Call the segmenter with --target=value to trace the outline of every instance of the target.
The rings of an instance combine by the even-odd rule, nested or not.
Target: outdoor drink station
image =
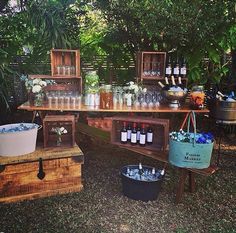
[[[74,113],[87,112],[120,113],[110,119],[111,123],[109,129],[111,136],[111,143],[118,146],[153,158],[163,162],[163,166],[160,170],[143,165],[135,166],[129,165],[121,169],[122,177],[123,191],[126,196],[140,200],[155,200],[160,190],[160,183],[164,178],[166,165],[170,163],[180,169],[180,180],[177,188],[176,201],[179,202],[183,193],[184,183],[188,176],[190,180],[190,188],[193,192],[195,188],[194,174],[209,175],[214,173],[216,168],[210,164],[214,140],[211,134],[196,133],[196,114],[210,113],[204,105],[205,94],[203,88],[198,86],[191,90],[187,90],[187,83],[186,64],[174,67],[173,73],[170,64],[166,64],[166,52],[137,52],[137,80],[122,86],[101,83],[97,71],[91,71],[81,78],[80,59],[80,54],[78,50],[72,50],[52,49],[51,54],[51,75],[30,75],[24,78],[29,94],[29,100],[17,109],[32,111],[34,115],[38,112],[42,118],[43,126],[44,144],[25,154],[14,155],[6,154],[0,157],[0,163],[3,170],[0,174],[5,180],[8,175],[8,181],[0,181],[1,194],[0,201],[12,201],[66,192],[72,190],[77,191],[82,188],[81,167],[83,163],[83,154],[75,141],[75,131],[77,120]],[[169,132],[169,119],[164,119],[147,117],[122,115],[122,113],[181,113],[185,114],[184,122],[177,132]],[[6,183],[15,176],[20,176],[18,166],[22,170],[28,168],[31,174],[28,180],[23,179],[21,184],[14,183],[8,188],[4,188]],[[34,175],[36,169],[38,174],[32,182],[28,181]],[[4,128],[0,127],[0,137],[4,137]],[[13,166],[15,170],[9,178],[8,174]],[[190,123],[193,127],[193,132],[188,131]],[[58,111],[67,113],[64,115],[56,115]],[[16,129],[14,133],[19,133],[22,129]],[[147,192],[153,192],[153,187],[155,191],[149,196]],[[31,188],[26,188],[27,184]]]

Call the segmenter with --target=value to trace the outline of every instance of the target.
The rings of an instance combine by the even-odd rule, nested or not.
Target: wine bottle
[[[127,142],[127,135],[126,122],[123,122],[123,126],[121,130],[121,143],[126,144]]]
[[[228,98],[228,96],[223,94],[222,92],[218,91],[217,93],[221,98],[223,100],[227,100]]]
[[[159,177],[159,179],[163,177],[165,173],[165,169],[163,168],[160,172],[158,179]]]
[[[182,83],[181,76],[179,76],[178,79],[178,86],[182,88],[184,91],[185,88],[183,84]]]
[[[148,144],[152,144],[153,142],[153,131],[151,127],[148,127],[147,134],[147,141],[146,139],[147,143]]]
[[[141,131],[139,124],[137,127],[137,142],[139,142],[140,138],[140,129]]]
[[[166,83],[164,88],[165,90],[169,90],[170,86],[169,82],[168,77],[165,77],[165,83]]]
[[[183,59],[183,62],[180,69],[180,74],[182,78],[185,78],[187,73],[187,69],[185,59]]]
[[[165,86],[162,82],[158,81],[159,86],[163,89]]]
[[[144,173],[144,170],[143,170],[141,162],[139,164],[139,169],[138,174],[139,172],[140,180],[141,180]]]
[[[177,88],[179,86],[176,85],[175,78],[176,77],[172,76],[171,77],[172,86],[171,87]]]
[[[177,59],[175,64],[173,72],[174,76],[174,77],[178,77],[180,73],[179,64],[178,59]]]
[[[132,125],[128,124],[127,131],[127,141],[130,141],[131,139],[131,130],[132,132],[131,126]]]
[[[154,176],[156,172],[154,166],[152,169],[152,175]]]
[[[171,64],[170,55],[168,61],[165,71],[165,75],[168,77],[170,77],[172,73],[172,68]]]
[[[140,132],[140,138],[139,142],[140,146],[145,146],[146,144],[146,137],[145,126],[146,125],[142,124]]]
[[[136,145],[137,143],[137,133],[136,124],[134,121],[132,130],[131,135],[131,143],[132,145]]]

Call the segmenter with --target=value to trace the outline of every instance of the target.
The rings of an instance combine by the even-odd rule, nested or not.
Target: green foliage
[[[190,2],[179,0],[174,1],[170,0],[158,0],[134,1],[130,0],[124,1],[119,0],[111,2],[107,0],[97,0],[97,6],[102,12],[107,20],[107,25],[113,39],[114,44],[120,44],[119,48],[126,51],[128,50],[133,57],[135,51],[142,50],[160,50],[168,52],[172,52],[174,56],[185,56],[189,65],[189,76],[192,81],[197,82],[206,82],[208,78],[215,82],[219,82],[221,77],[226,73],[226,67],[221,62],[221,57],[225,50],[220,44],[223,38],[225,42],[229,43],[233,40],[235,35],[233,30],[235,23],[235,3],[232,1],[210,1],[199,0]],[[207,73],[204,71],[204,67],[201,62],[205,57],[209,57],[214,69]]]

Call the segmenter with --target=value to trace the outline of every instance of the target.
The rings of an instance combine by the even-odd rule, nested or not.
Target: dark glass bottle
[[[137,133],[136,124],[134,121],[132,130],[131,135],[131,143],[132,145],[136,145],[137,143]]]
[[[165,87],[162,89],[167,90],[171,89],[170,88],[170,86],[169,82],[168,77],[165,77]]]
[[[183,90],[185,88],[182,82],[182,79],[180,75],[178,78],[178,86],[182,88]]]
[[[128,124],[127,131],[127,141],[130,141],[131,139],[131,135],[132,129],[130,124]]]
[[[121,138],[120,136],[121,143],[126,144],[127,142],[127,135],[126,122],[123,122],[123,126],[121,130]]]
[[[177,78],[179,76],[180,72],[179,62],[177,58],[173,71],[174,78],[175,76]]]
[[[171,60],[170,56],[169,56],[165,71],[165,75],[166,77],[170,77],[172,73],[172,69]]]
[[[146,140],[147,144],[152,144],[153,142],[153,131],[151,127],[148,127],[147,134],[147,139]]]
[[[141,180],[144,173],[144,172],[141,162],[139,164],[139,169],[138,174],[139,172],[140,180]]]
[[[139,142],[140,146],[145,146],[146,144],[146,135],[145,126],[146,125],[142,124],[140,132],[140,138]]]
[[[180,75],[182,78],[186,78],[187,70],[187,68],[186,63],[184,58],[180,69]]]
[[[140,130],[140,125],[138,125],[137,128],[137,142],[139,142],[140,138],[140,134],[141,128]]]
[[[173,87],[177,88],[179,86],[176,85],[175,78],[174,76],[171,76],[171,80],[172,84],[171,87]]]

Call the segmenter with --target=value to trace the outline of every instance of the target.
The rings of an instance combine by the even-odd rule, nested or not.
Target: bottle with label
[[[166,77],[170,77],[172,73],[171,71],[172,71],[171,63],[170,56],[169,57],[166,67]]]
[[[137,133],[136,124],[134,121],[132,130],[131,135],[131,143],[132,145],[136,145],[137,143]]]
[[[184,58],[180,69],[180,74],[182,78],[185,78],[187,73],[187,69],[185,60]]]
[[[127,131],[127,141],[131,141],[131,135],[132,129],[130,124],[128,124]]]
[[[153,131],[151,127],[148,127],[147,134],[147,141],[146,139],[147,143],[148,144],[152,144],[153,142]]]
[[[178,77],[180,73],[180,69],[178,60],[177,58],[173,71],[174,77]]]
[[[141,141],[140,140],[140,134],[141,128],[140,130],[140,125],[138,123],[137,130],[137,142]]]
[[[140,138],[139,142],[140,146],[145,146],[146,144],[146,135],[145,126],[146,125],[142,124],[140,132]]]
[[[121,139],[120,137],[121,143],[126,144],[127,142],[127,135],[126,122],[123,122],[123,126],[121,130]]]

